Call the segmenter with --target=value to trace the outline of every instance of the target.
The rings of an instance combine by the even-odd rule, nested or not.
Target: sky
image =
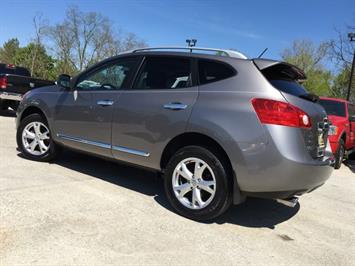
[[[194,38],[198,40],[197,45],[202,47],[229,48],[237,49],[250,57],[256,57],[265,47],[269,49],[264,57],[278,59],[282,50],[291,45],[293,40],[307,39],[319,43],[336,37],[335,28],[345,29],[347,25],[355,26],[355,0],[349,0],[267,0],[263,1],[249,0],[242,1],[232,0],[168,0],[164,1],[152,0],[131,0],[127,1],[99,0],[74,1],[70,0],[21,0],[1,0],[0,44],[10,38],[17,37],[22,45],[26,45],[34,35],[32,20],[36,14],[41,14],[52,25],[63,20],[66,8],[72,5],[77,6],[84,12],[93,11],[98,12],[107,17],[111,20],[116,30],[120,29],[126,32],[133,32],[147,42],[149,46],[159,46],[172,45],[185,46],[186,38]]]

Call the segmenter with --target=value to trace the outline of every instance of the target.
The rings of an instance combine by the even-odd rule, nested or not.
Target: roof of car
[[[190,55],[197,52],[199,54],[203,54],[209,52],[215,53],[210,55],[215,56],[224,56],[242,59],[247,59],[247,57],[239,51],[227,49],[210,48],[202,47],[191,47],[171,46],[165,46],[160,47],[150,47],[138,48],[136,49],[123,52],[120,54],[138,53],[145,52],[164,51],[177,52],[177,51],[185,53]]]
[[[320,99],[325,100],[329,100],[334,101],[345,102],[347,103],[350,102],[344,99],[339,98],[327,97],[320,97]]]

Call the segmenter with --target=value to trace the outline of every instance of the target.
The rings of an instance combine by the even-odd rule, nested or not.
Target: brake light
[[[271,124],[287,126],[292,127],[307,128],[311,128],[311,120],[307,113],[299,108],[288,103],[274,100],[264,99],[253,99],[252,102],[254,108],[262,124]]]
[[[8,81],[7,76],[3,76],[5,77],[0,77],[0,88],[2,89],[6,89],[8,84]]]

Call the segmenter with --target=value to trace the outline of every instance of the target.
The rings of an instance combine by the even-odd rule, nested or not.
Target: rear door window
[[[346,111],[345,104],[346,103],[337,101],[321,99],[319,102],[323,107],[326,111],[328,115],[333,115],[342,117],[346,117]]]
[[[199,73],[199,82],[201,85],[210,83],[226,79],[231,77],[235,75],[236,73],[235,69],[225,63],[220,62],[211,60],[206,60],[200,59],[198,63]]]
[[[141,89],[145,90],[152,89],[176,89],[190,87],[192,86],[191,73],[191,59],[182,57],[158,56],[148,56],[145,60],[139,74],[133,87],[135,89]]]

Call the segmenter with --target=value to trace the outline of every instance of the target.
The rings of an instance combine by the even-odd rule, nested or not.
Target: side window
[[[185,58],[173,57],[147,57],[137,78],[133,89],[173,89],[190,87],[192,83],[191,82],[191,63],[190,59]]]
[[[116,90],[121,88],[128,75],[134,70],[135,65],[137,61],[136,59],[128,59],[126,60],[119,61],[113,64],[107,65],[94,72],[84,76],[78,82],[76,86],[78,89],[85,90]]]
[[[210,60],[204,60],[200,59],[198,64],[199,70],[199,83],[203,85],[204,84],[215,82],[221,80],[226,79],[235,75],[236,71],[230,66],[224,63],[219,62]]]

